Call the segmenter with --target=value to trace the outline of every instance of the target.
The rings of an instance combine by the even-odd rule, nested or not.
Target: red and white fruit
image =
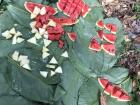
[[[94,38],[93,38],[90,43],[89,45],[89,49],[96,51],[101,51],[101,47],[98,41]]]
[[[116,36],[114,34],[110,33],[109,34],[105,33],[104,32],[103,37],[104,39],[110,43],[113,43],[114,44],[116,40]]]
[[[102,44],[101,47],[106,53],[110,55],[115,56],[116,50],[115,45],[113,44]]]

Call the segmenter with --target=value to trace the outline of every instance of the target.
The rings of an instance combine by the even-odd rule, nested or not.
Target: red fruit
[[[77,36],[78,35],[74,32],[70,32],[72,33],[68,33],[68,36],[70,40],[74,42],[75,40],[76,42]]]
[[[113,56],[115,56],[116,49],[114,44],[105,44],[101,45],[101,48],[107,53]]]
[[[100,28],[104,28],[104,23],[102,19],[99,19],[96,23],[96,25]]]
[[[103,36],[104,39],[109,42],[114,44],[116,40],[116,36],[114,34],[108,33],[110,34],[104,33]]]
[[[103,87],[101,88],[105,88],[109,82],[107,79],[102,78],[98,78],[98,80],[99,84]]]
[[[73,25],[77,23],[79,21],[76,19],[74,19],[66,17],[56,18],[57,17],[52,17],[50,18],[58,24],[63,25],[61,26]]]
[[[104,35],[103,30],[98,30],[97,33],[98,37],[102,40],[103,40],[103,33]]]
[[[64,44],[64,41],[63,40],[59,40],[58,44],[59,42],[59,48],[63,48]]]
[[[107,93],[105,94],[110,95],[112,93],[114,86],[113,84],[109,83],[108,83],[106,87],[104,89],[104,93]]]
[[[122,93],[122,89],[120,87],[116,86],[114,86],[113,91],[111,93],[111,97],[116,98],[120,97]]]
[[[114,24],[107,23],[107,24],[104,25],[104,27],[108,30],[112,32],[110,33],[116,34],[117,30],[117,26]]]
[[[82,1],[84,0],[66,0],[68,1],[63,0],[59,0],[57,3],[57,6],[59,10],[64,12],[64,14],[72,18],[76,19],[80,16],[81,16],[85,17],[86,15],[89,11],[90,10],[88,5],[87,5]]]
[[[29,12],[32,13],[33,12],[35,7],[37,7],[41,9],[42,7],[46,7],[46,12],[50,14],[48,15],[53,15],[57,13],[57,10],[52,7],[48,6],[45,6],[41,4],[30,2],[25,2],[24,5],[25,9]]]
[[[90,43],[89,45],[89,49],[97,51],[100,51],[101,49],[101,47],[97,40],[94,38],[93,38]]]
[[[120,101],[131,101],[131,98],[127,93],[123,92],[121,96],[116,100]]]
[[[88,5],[85,5],[82,10],[81,16],[84,17],[89,13],[90,9]]]

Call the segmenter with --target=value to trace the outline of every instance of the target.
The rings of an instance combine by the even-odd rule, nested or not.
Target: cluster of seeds
[[[106,53],[107,53],[113,56],[115,56],[116,50],[115,46],[115,42],[117,38],[115,34],[116,34],[117,30],[117,26],[114,24],[109,23],[105,24],[104,24],[103,20],[99,19],[96,24],[98,28],[101,28],[97,31],[97,35],[99,39],[103,42],[104,40],[108,42],[106,44],[106,42],[101,45],[99,43],[96,39],[97,38],[92,38],[89,46],[89,49],[96,51],[101,51],[102,48]],[[110,33],[105,33],[103,30],[104,28],[110,31]]]
[[[29,61],[28,56],[19,54],[18,50],[17,52],[16,50],[12,55],[12,59],[20,63],[20,66],[28,70],[31,70],[30,64],[29,66],[30,60]]]
[[[2,36],[6,38],[7,39],[11,39],[12,37],[12,44],[16,44],[21,43],[25,40],[22,38],[22,33],[18,31],[17,32],[15,28],[11,28],[13,29],[7,30],[6,31],[2,33]]]

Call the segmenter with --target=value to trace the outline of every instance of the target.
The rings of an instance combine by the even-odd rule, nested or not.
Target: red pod
[[[88,5],[85,4],[83,0],[66,0],[68,1],[63,0],[59,0],[57,3],[57,6],[59,10],[64,12],[64,14],[74,19],[76,19],[80,16],[81,16],[85,17],[89,11],[90,10]]]
[[[115,56],[116,50],[116,48],[114,44],[110,44],[106,43],[108,44],[102,44],[101,47],[106,53],[110,55]]]
[[[30,2],[25,2],[24,5],[25,9],[29,12],[32,13],[33,12],[35,7],[37,7],[41,9],[43,7],[45,7],[46,11],[46,13],[49,13],[49,15],[55,15],[57,12],[58,11],[54,8],[50,6],[46,6],[38,3]]]
[[[91,40],[89,45],[89,49],[96,51],[101,51],[101,47],[98,41],[94,38],[91,39],[93,40]]]
[[[116,36],[115,35],[111,33],[107,34],[108,33],[103,33],[103,38],[110,43],[113,43],[114,44],[116,40]]]
[[[107,95],[111,95],[112,98],[115,98],[119,101],[131,101],[131,96],[127,95],[129,94],[124,91],[126,90],[124,90],[120,87],[110,82],[106,79],[102,78],[98,78],[98,81],[100,85],[101,85],[104,90],[104,91]]]
[[[102,40],[103,40],[103,34],[104,34],[103,30],[98,30],[97,33],[98,37]]]
[[[104,25],[105,28],[111,32],[111,33],[116,34],[117,30],[117,25],[109,23],[108,23]]]
[[[72,33],[67,33],[70,40],[74,42],[75,42],[77,38],[77,34],[74,32],[70,32]]]
[[[100,19],[96,22],[96,26],[100,28],[104,28],[104,23],[102,19]]]

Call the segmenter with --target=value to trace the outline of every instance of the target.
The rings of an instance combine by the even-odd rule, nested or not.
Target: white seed
[[[39,9],[36,5],[33,12],[33,14],[34,14],[38,15],[40,12],[40,7]]]
[[[46,30],[43,28],[39,28],[39,32],[41,36],[42,35],[45,34]]]
[[[26,64],[22,66],[24,68],[28,70],[31,70],[31,68],[29,64]]]
[[[31,32],[34,33],[38,33],[38,30],[36,28],[32,28]]]
[[[35,35],[36,39],[41,39],[43,37],[37,32]]]
[[[13,28],[10,30],[10,34],[16,34],[16,32],[15,28]]]
[[[19,56],[19,52],[17,51],[15,51],[12,55],[12,59],[16,61],[18,61]]]
[[[19,37],[18,39],[17,37],[17,43],[22,43],[25,39]]]
[[[46,13],[46,8],[44,7],[42,7],[40,11],[41,16],[42,15],[45,15]]]
[[[29,64],[30,62],[30,60],[28,59],[23,59],[22,61],[21,59],[20,66],[26,65],[24,64]]]
[[[53,65],[47,64],[46,67],[51,69],[55,69],[55,65]]]
[[[16,36],[22,36],[22,33],[18,31],[17,32],[15,35]]]
[[[48,73],[47,71],[40,71],[40,75],[44,77],[45,79],[47,77]]]
[[[62,68],[60,66],[56,68],[55,72],[58,73],[63,73],[62,70]]]
[[[29,43],[36,44],[37,46],[37,42],[35,37],[33,37],[27,40]]]
[[[28,59],[28,56],[22,55],[20,55],[18,59],[18,61],[22,61],[23,60]]]
[[[31,17],[29,18],[33,19],[37,17],[37,14],[35,14],[31,13]]]
[[[50,20],[48,24],[48,26],[56,27],[56,23],[52,20]]]
[[[43,40],[44,42],[44,46],[46,47],[50,45],[52,41],[50,40],[45,39]]]
[[[4,37],[7,39],[9,39],[13,36],[9,33],[11,32],[7,30],[8,31],[3,32],[2,35]]]
[[[64,53],[63,52],[61,56],[66,58],[70,57],[68,55],[68,52],[66,50]]]
[[[15,36],[12,38],[12,42],[13,46],[15,44],[17,44],[17,36]]]
[[[48,52],[50,50],[44,46],[43,47],[42,52]]]
[[[54,76],[56,73],[53,71],[51,71],[51,76]]]
[[[36,24],[36,21],[34,21],[30,23],[31,28],[34,28]]]
[[[42,57],[43,59],[47,58],[50,54],[46,52],[43,52]]]
[[[49,63],[54,64],[58,64],[57,59],[56,61],[55,57],[52,57],[52,58]]]

